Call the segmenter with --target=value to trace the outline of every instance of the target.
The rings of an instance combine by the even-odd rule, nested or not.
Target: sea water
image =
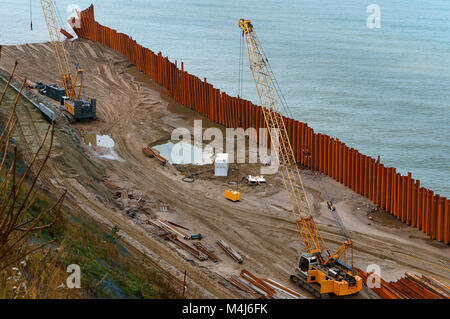
[[[277,0],[243,1],[157,0],[77,1],[57,0],[57,5],[62,19],[66,19],[77,6],[82,9],[94,2],[96,19],[101,23],[130,35],[142,45],[184,64],[186,71],[203,78],[232,96],[238,94],[239,64],[241,33],[236,21],[241,18],[251,19],[293,116],[302,122],[306,122],[317,131],[337,138],[365,154],[374,157],[380,156],[384,165],[396,167],[403,175],[409,172],[425,186],[444,196],[450,195],[450,1],[442,0],[357,0],[339,1],[325,0],[309,1],[303,0],[285,1]],[[0,0],[0,44],[14,44],[49,41],[48,35],[39,1],[31,1],[33,31],[30,31],[30,1]],[[245,55],[244,55],[242,97],[259,104]],[[380,9],[380,28],[369,28],[366,21],[371,13],[366,10],[373,3]]]

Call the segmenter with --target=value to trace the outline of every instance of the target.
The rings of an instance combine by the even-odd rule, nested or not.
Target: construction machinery
[[[234,202],[240,201],[240,192],[236,190],[228,189],[227,188],[224,193],[226,199],[227,199]]]
[[[233,202],[237,202],[241,200],[240,199],[239,185],[241,181],[239,179],[239,172],[237,168],[236,179],[236,181],[228,181],[228,184],[235,185],[235,187],[229,188],[224,191],[225,198]]]
[[[228,181],[227,183],[231,185],[235,185],[235,187],[229,188],[225,190],[224,194],[226,199],[227,199],[233,202],[237,202],[240,201],[240,197],[239,186],[241,180],[239,180],[239,164],[238,166],[237,164],[235,172],[236,171],[235,177],[236,175],[236,180],[234,181]],[[233,172],[233,169],[231,169],[231,172]],[[232,175],[232,173],[229,174]]]
[[[41,0],[42,7],[50,37],[51,43],[54,49],[57,64],[64,88],[59,88],[55,85],[46,85],[38,81],[36,87],[44,94],[60,102],[64,107],[65,113],[70,121],[92,120],[96,119],[96,99],[93,98],[89,101],[82,99],[81,95],[83,87],[83,70],[77,66],[75,78],[72,73],[68,60],[67,54],[64,48],[64,42],[62,41],[60,33],[63,29],[59,27],[56,10],[53,0]]]
[[[267,59],[263,51],[250,20],[240,19],[238,22],[247,52],[249,65],[263,113],[266,126],[272,144],[277,151],[277,159],[284,186],[288,194],[298,230],[306,250],[298,257],[294,272],[291,276],[291,280],[296,284],[309,290],[319,297],[327,294],[341,296],[356,294],[362,289],[362,279],[357,275],[353,265],[353,243],[349,238],[332,254],[327,247],[313,218],[311,208],[303,184],[288,134],[281,108],[287,113],[289,110]],[[347,261],[347,252],[351,253],[350,265]],[[243,49],[241,44],[241,55]]]

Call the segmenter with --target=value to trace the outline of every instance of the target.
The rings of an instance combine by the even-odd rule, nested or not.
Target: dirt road
[[[229,298],[245,296],[224,279],[237,274],[244,268],[260,276],[272,278],[293,288],[289,276],[295,264],[295,258],[303,248],[292,216],[289,210],[289,202],[278,175],[266,175],[267,185],[254,188],[242,186],[240,203],[228,202],[222,193],[228,186],[226,178],[214,178],[211,173],[206,173],[192,183],[182,182],[182,178],[191,170],[204,171],[211,167],[185,167],[173,165],[162,166],[158,161],[145,157],[141,147],[167,141],[175,127],[192,128],[194,119],[203,119],[203,128],[216,125],[170,99],[152,80],[137,71],[124,56],[98,44],[83,39],[65,43],[71,61],[79,63],[85,71],[85,96],[97,98],[97,121],[75,124],[71,127],[60,113],[57,121],[56,147],[44,181],[48,190],[55,191],[63,187],[69,188],[71,207],[91,216],[108,228],[118,226],[125,241],[139,250],[161,267],[181,280],[183,272],[187,270],[190,296]],[[354,243],[355,265],[364,270],[371,264],[379,264],[383,279],[396,280],[408,270],[428,274],[450,282],[450,247],[437,242],[428,240],[424,234],[399,222],[386,213],[377,211],[369,201],[329,178],[308,170],[302,170],[302,175],[313,210],[313,214],[325,240],[332,251],[343,242],[343,237],[326,205],[327,200],[333,201]],[[31,80],[60,84],[52,49],[48,43],[4,47],[0,67],[9,71],[15,59],[19,60],[18,74]],[[155,228],[146,224],[145,220],[155,216],[186,226],[193,233],[202,233],[205,243],[216,251],[221,262],[198,261],[176,246],[155,235]],[[46,126],[37,110],[32,109],[19,112],[21,136],[16,137],[26,140],[30,153]],[[114,150],[121,159],[113,160],[99,157],[100,148],[86,145],[82,137],[86,132],[111,136],[115,143]],[[146,213],[140,213],[137,218],[130,218],[126,213],[126,203],[117,198],[117,191],[112,185],[147,202]],[[216,245],[217,239],[223,239],[233,246],[244,258],[243,264],[237,264]],[[239,165],[240,175],[253,172],[258,167]],[[365,290],[358,296],[370,298],[374,295]],[[312,297],[307,292],[296,289],[307,297]],[[108,183],[102,181],[106,176]]]

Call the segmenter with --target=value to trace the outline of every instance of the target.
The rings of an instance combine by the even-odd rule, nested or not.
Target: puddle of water
[[[169,163],[174,164],[185,164],[204,165],[213,163],[213,157],[214,153],[205,148],[182,141],[170,141],[164,144],[153,146],[154,149],[159,151],[161,156],[167,159]]]
[[[110,136],[106,135],[89,134],[85,134],[83,138],[84,138],[85,143],[90,146],[97,146],[101,147],[112,148],[116,145],[114,141]]]
[[[115,160],[123,162],[124,160],[118,155],[114,149],[115,143],[113,139],[110,136],[106,135],[89,134],[85,134],[83,137],[85,143],[93,148],[94,156],[111,160]]]

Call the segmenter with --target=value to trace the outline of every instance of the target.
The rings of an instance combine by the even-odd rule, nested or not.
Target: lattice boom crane
[[[96,119],[96,100],[92,98],[90,102],[82,100],[81,96],[83,85],[83,76],[84,70],[77,67],[75,79],[72,75],[68,59],[67,53],[64,47],[64,43],[61,38],[60,32],[66,34],[67,32],[59,26],[56,11],[53,0],[40,0],[49,34],[51,43],[53,47],[59,72],[62,79],[64,90],[56,88],[54,85],[45,85],[38,81],[37,88],[41,89],[41,92],[64,104],[64,108],[71,120]],[[61,95],[65,92],[65,96]]]
[[[334,254],[330,253],[311,214],[311,208],[303,184],[287,131],[285,122],[281,110],[282,104],[279,100],[281,93],[267,59],[257,38],[250,20],[240,19],[238,23],[245,41],[249,65],[263,113],[265,122],[272,144],[277,151],[280,170],[284,185],[289,197],[297,227],[307,252],[298,257],[295,273],[291,275],[291,279],[297,284],[309,289],[318,295],[329,293],[337,295],[348,295],[358,293],[362,288],[362,279],[356,275],[352,265],[350,266],[345,263],[347,249],[352,247],[352,241],[348,239],[340,246]],[[325,250],[328,254],[328,259],[322,255]],[[344,263],[339,259],[344,255]]]

